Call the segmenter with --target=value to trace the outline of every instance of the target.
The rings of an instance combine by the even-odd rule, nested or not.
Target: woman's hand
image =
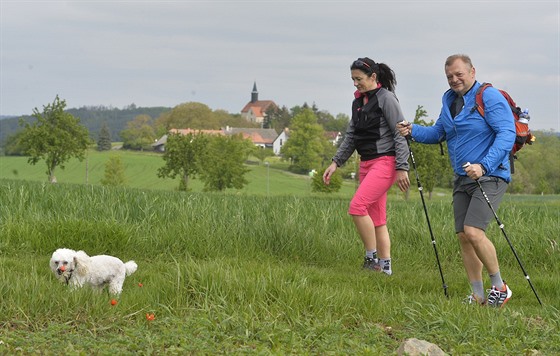
[[[408,172],[404,170],[397,170],[397,173],[396,182],[399,188],[402,192],[406,192],[408,189],[410,185],[409,177],[408,176]]]
[[[326,185],[329,185],[330,183],[330,179],[332,175],[336,170],[337,168],[337,164],[334,162],[332,162],[327,168],[324,173],[323,176],[323,180]]]

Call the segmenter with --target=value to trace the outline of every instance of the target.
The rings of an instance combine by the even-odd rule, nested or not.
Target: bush
[[[343,181],[342,177],[338,170],[334,172],[334,173],[331,177],[330,182],[328,185],[324,183],[322,175],[326,168],[324,167],[318,172],[314,173],[311,184],[312,192],[332,193],[337,192],[341,189]]]

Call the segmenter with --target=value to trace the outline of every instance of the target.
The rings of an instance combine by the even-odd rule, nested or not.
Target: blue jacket
[[[498,90],[492,87],[487,88],[482,95],[485,109],[485,117],[481,116],[475,108],[475,94],[481,84],[476,81],[473,87],[464,95],[464,105],[461,111],[454,119],[451,115],[450,107],[457,95],[451,89],[444,93],[442,100],[442,109],[439,117],[433,126],[426,127],[419,125],[412,125],[412,138],[418,142],[434,144],[446,140],[451,164],[456,174],[466,176],[461,164],[466,162],[483,164],[486,169],[486,176],[500,177],[507,182],[511,182],[509,155],[514,143],[516,134],[513,114],[507,101]]]

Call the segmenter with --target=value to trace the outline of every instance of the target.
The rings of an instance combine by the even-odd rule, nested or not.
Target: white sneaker
[[[504,290],[498,290],[494,285],[491,289],[487,290],[488,294],[487,299],[487,304],[492,307],[500,308],[510,299],[512,295],[512,291],[510,289],[504,280]]]

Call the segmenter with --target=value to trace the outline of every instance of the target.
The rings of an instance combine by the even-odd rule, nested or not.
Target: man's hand
[[[413,125],[409,122],[407,122],[406,120],[404,121],[397,123],[396,127],[399,131],[400,135],[405,137],[410,136],[411,136],[412,126]]]
[[[483,169],[481,164],[470,164],[470,162],[465,162],[462,166],[468,177],[474,180],[478,180],[479,178],[483,176]]]

